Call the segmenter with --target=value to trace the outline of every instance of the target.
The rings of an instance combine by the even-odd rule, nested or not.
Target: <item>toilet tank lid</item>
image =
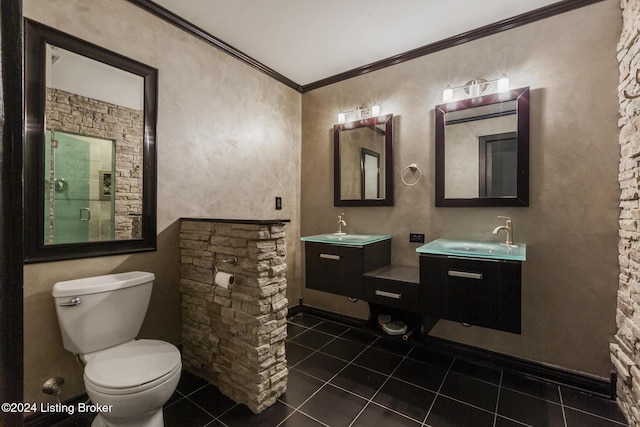
[[[153,273],[138,271],[119,273],[78,279],[54,283],[52,291],[53,298],[92,294],[96,293],[112,291],[118,289],[134,286],[152,281],[156,278]]]

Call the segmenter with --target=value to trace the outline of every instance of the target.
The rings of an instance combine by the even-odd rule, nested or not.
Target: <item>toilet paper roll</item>
[[[229,289],[235,282],[235,276],[232,274],[227,273],[223,272],[216,272],[214,280],[215,284],[225,289]]]

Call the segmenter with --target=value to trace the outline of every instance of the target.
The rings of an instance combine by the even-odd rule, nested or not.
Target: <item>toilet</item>
[[[84,385],[92,404],[100,410],[93,422],[92,427],[113,426],[164,426],[162,407],[175,392],[181,373],[182,365],[180,353],[176,347],[164,341],[145,339],[136,340],[147,310],[155,277],[153,273],[135,271],[60,282],[54,284],[52,293],[65,349],[79,356],[84,363]]]

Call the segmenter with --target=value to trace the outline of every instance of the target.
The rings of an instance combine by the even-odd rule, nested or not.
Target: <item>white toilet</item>
[[[176,347],[164,341],[143,339],[135,340],[146,313],[155,277],[153,273],[134,271],[55,283],[52,292],[54,299],[64,347],[81,358],[85,362],[84,381],[86,391],[92,403],[100,405],[103,410],[94,420],[92,426],[164,426],[162,407],[173,394],[180,378],[182,365],[180,353]]]

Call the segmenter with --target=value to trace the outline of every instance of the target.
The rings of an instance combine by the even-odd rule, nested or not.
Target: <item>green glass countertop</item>
[[[459,240],[437,239],[417,248],[416,252],[423,254],[448,255],[469,257],[476,258],[505,260],[526,261],[526,244],[520,243],[516,245],[507,245],[495,242],[486,242]]]
[[[334,244],[348,246],[356,246],[361,247],[369,244],[391,239],[390,235],[355,234],[345,234],[330,233],[326,234],[316,235],[302,237],[301,240],[307,242],[323,243],[328,244]]]

